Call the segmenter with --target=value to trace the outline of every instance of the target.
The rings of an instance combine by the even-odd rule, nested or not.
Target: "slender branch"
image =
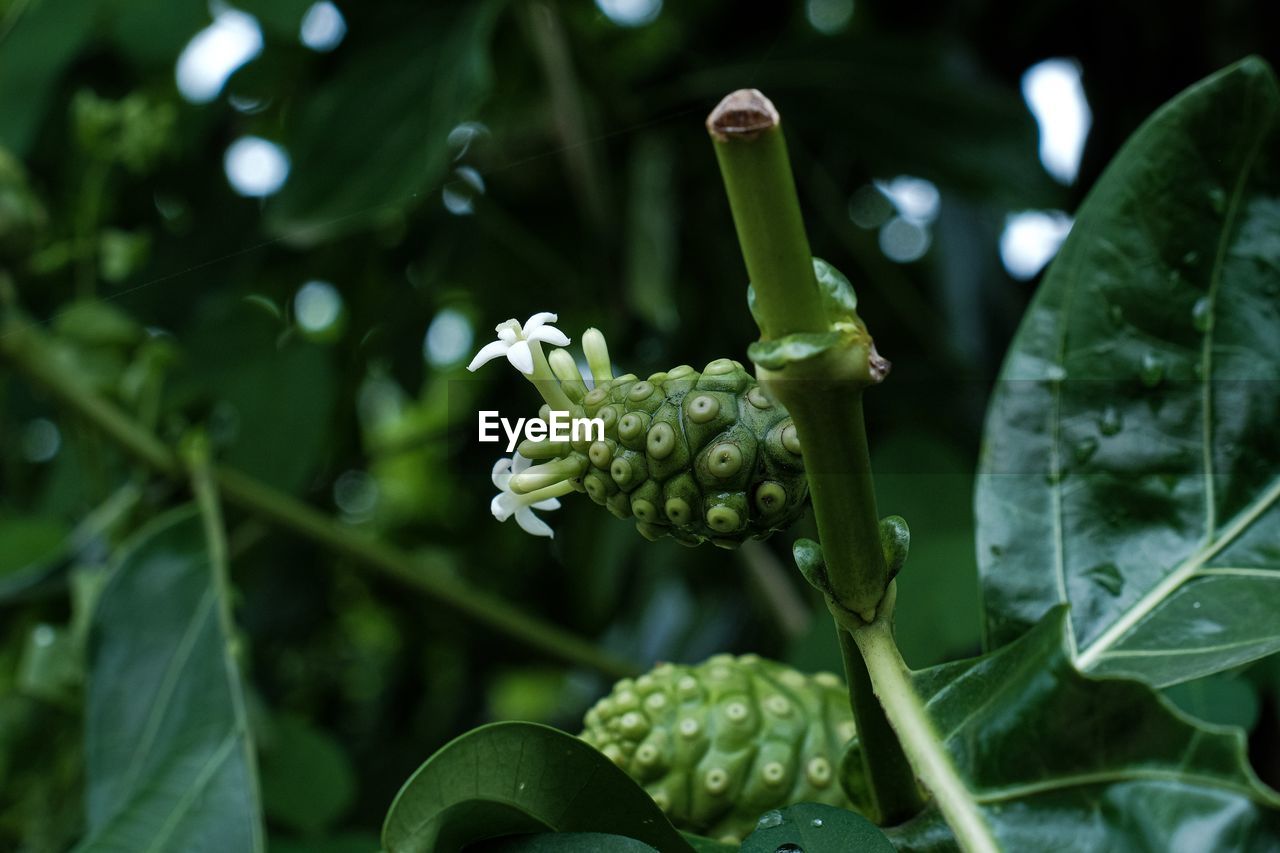
[[[498,598],[432,568],[409,554],[374,539],[335,520],[292,497],[233,469],[215,468],[213,476],[225,500],[266,521],[312,541],[363,566],[410,587],[525,646],[574,665],[584,666],[614,677],[636,674],[639,668],[558,627],[527,614]],[[182,462],[170,447],[80,380],[33,323],[13,315],[0,326],[0,355],[142,463],[170,479],[183,480],[187,477]]]
[[[910,673],[897,648],[892,631],[892,605],[890,601],[873,622],[854,630],[853,636],[864,660],[876,696],[883,707],[911,765],[929,790],[962,849],[970,853],[995,853],[1000,849],[990,829],[977,809],[972,795],[955,768],[911,682]]]
[[[800,444],[827,571],[824,588],[844,610],[872,619],[890,581],[882,549],[861,402],[862,387],[854,378],[867,373],[869,351],[838,349],[776,371],[758,370],[761,380],[790,412]],[[765,341],[789,335],[827,334],[832,327],[815,274],[777,110],[759,91],[742,89],[727,96],[707,119],[755,298],[754,312]],[[864,665],[840,629],[853,713],[859,732],[863,767],[882,821],[897,822],[918,812],[923,805],[911,770],[880,705],[874,699]]]

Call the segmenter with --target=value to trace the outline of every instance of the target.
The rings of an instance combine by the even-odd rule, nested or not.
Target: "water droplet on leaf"
[[[1139,374],[1141,381],[1146,387],[1151,388],[1158,386],[1164,377],[1165,367],[1163,359],[1154,353],[1148,352],[1142,356]]]
[[[783,816],[779,810],[771,810],[762,815],[758,821],[757,826],[758,829],[766,829],[778,826],[783,822]]]
[[[1086,464],[1095,454],[1099,446],[1098,440],[1091,436],[1083,439],[1075,445],[1074,452],[1076,462],[1081,465]]]
[[[1102,434],[1106,436],[1113,436],[1119,433],[1123,428],[1123,418],[1119,410],[1114,406],[1107,406],[1102,413],[1099,423],[1099,428]]]
[[[825,824],[821,818],[815,818],[811,821],[811,825],[815,828],[820,828]]]
[[[1212,306],[1208,297],[1202,297],[1195,302],[1192,311],[1192,320],[1196,330],[1203,333],[1209,331],[1212,326],[1213,320]]]
[[[1051,382],[1060,382],[1066,379],[1067,375],[1066,369],[1060,365],[1055,364],[1048,367],[1045,372],[1046,379]]]
[[[1123,589],[1124,579],[1115,563],[1104,563],[1090,569],[1084,574],[1113,596],[1119,595]]]

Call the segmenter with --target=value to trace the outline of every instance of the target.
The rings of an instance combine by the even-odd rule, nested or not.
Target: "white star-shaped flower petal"
[[[549,312],[540,312],[531,316],[523,326],[513,318],[495,327],[498,339],[487,344],[480,350],[468,366],[468,371],[474,371],[487,362],[505,355],[511,364],[526,375],[532,375],[535,369],[533,356],[530,346],[531,342],[544,342],[557,346],[567,346],[571,341],[563,332],[548,324],[557,320],[557,315]]]
[[[554,537],[552,529],[534,514],[533,510],[551,511],[560,508],[560,501],[554,497],[530,503],[529,496],[514,493],[509,486],[512,477],[529,468],[531,461],[516,452],[514,459],[505,457],[498,460],[492,471],[491,478],[493,485],[501,491],[491,501],[491,512],[500,523],[514,515],[517,523],[522,529],[534,536]]]

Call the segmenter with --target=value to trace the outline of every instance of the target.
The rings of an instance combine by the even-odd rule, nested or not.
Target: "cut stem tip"
[[[779,125],[781,116],[770,100],[757,89],[740,89],[729,94],[711,111],[706,122],[707,130],[716,141],[725,142],[736,139],[748,142],[766,131]]]

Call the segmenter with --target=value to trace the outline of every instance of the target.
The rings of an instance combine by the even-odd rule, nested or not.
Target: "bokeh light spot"
[[[596,0],[597,7],[615,24],[626,27],[637,27],[646,25],[656,20],[662,9],[662,0]]]
[[[882,228],[879,235],[879,244],[881,249],[890,260],[900,263],[908,263],[918,260],[926,253],[931,243],[931,236],[927,227],[898,215]]]
[[[1034,65],[1025,72],[1022,79],[1022,93],[1038,124],[1040,132],[1040,157],[1045,168],[1055,179],[1064,184],[1071,184],[1076,178],[1084,146],[1092,121],[1091,112],[1083,89],[1081,67],[1077,62],[1067,59],[1049,59]]]
[[[805,5],[806,17],[810,25],[819,32],[825,35],[834,35],[845,29],[852,18],[854,10],[854,0],[807,0]]]
[[[877,228],[886,223],[894,214],[894,206],[888,197],[875,185],[864,185],[854,192],[850,199],[848,209],[850,219],[858,226],[865,229]]]
[[[905,175],[901,175],[887,181],[877,181],[876,186],[892,203],[900,216],[910,222],[922,225],[930,224],[937,217],[940,207],[940,194],[936,186],[926,179]]]
[[[1009,216],[1000,239],[1000,252],[1003,263],[1010,275],[1019,280],[1028,280],[1035,276],[1052,258],[1069,232],[1072,225],[1072,219],[1062,211],[1024,211]]]
[[[463,313],[451,308],[445,308],[435,316],[429,326],[424,339],[424,357],[433,367],[444,367],[458,363],[471,352],[475,332],[470,321]]]
[[[462,166],[454,169],[453,178],[442,188],[442,201],[445,208],[452,214],[461,216],[473,214],[474,210],[474,202],[476,197],[483,194],[485,190],[485,182],[478,171],[468,166]]]
[[[379,491],[376,481],[368,473],[358,470],[348,470],[338,477],[333,486],[334,502],[347,522],[363,522],[371,519],[378,503]]]
[[[61,434],[56,424],[47,418],[35,418],[27,423],[22,432],[22,455],[28,461],[36,463],[48,462],[56,456],[61,446]]]
[[[299,38],[303,45],[318,52],[327,52],[336,48],[342,41],[347,31],[345,19],[336,5],[326,0],[322,0],[311,5],[306,12],[300,24]]]
[[[228,147],[224,159],[224,169],[232,188],[240,195],[251,197],[264,197],[275,193],[282,187],[288,176],[290,167],[289,157],[281,146],[259,137],[246,136],[237,140]]]
[[[321,334],[330,330],[338,321],[342,311],[343,304],[341,296],[332,284],[322,281],[309,281],[300,288],[294,298],[294,312],[298,325],[306,332],[313,334]]]
[[[214,21],[191,39],[180,54],[175,67],[176,84],[183,97],[190,102],[200,104],[211,102],[218,96],[229,77],[240,67],[261,53],[263,45],[262,32],[257,20],[252,16],[239,10],[224,7],[215,13]]]

